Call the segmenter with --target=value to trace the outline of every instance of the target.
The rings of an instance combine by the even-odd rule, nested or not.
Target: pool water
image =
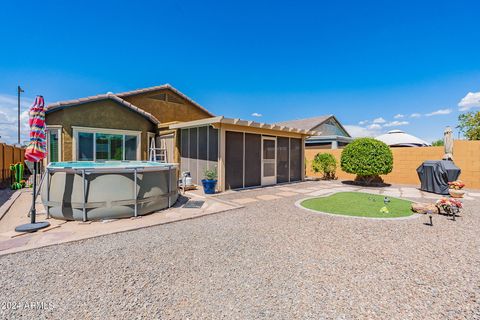
[[[170,164],[147,161],[87,161],[70,161],[68,162],[53,162],[48,165],[48,168],[72,168],[79,169],[102,168],[127,168],[148,167],[167,166]]]

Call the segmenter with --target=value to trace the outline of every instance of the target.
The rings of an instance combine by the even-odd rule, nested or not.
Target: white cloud
[[[379,135],[380,131],[377,129],[369,129],[368,127],[364,127],[356,125],[344,125],[345,128],[351,136],[355,138],[362,137],[374,137]]]
[[[407,125],[410,123],[407,121],[392,121],[387,123],[386,123],[382,126],[387,127],[395,127],[400,126]]]
[[[453,111],[450,109],[440,109],[438,110],[430,113],[424,114],[427,116],[444,115],[450,114]]]
[[[380,123],[385,123],[386,121],[384,118],[380,117],[375,119],[374,118],[373,123],[382,124]]]
[[[396,119],[398,119],[406,117],[402,114],[398,114],[393,117]]]
[[[419,113],[412,113],[410,116],[410,118],[420,118],[421,116],[421,114]]]
[[[362,126],[367,124],[369,121],[367,120],[362,120],[364,121],[360,121],[358,124]]]
[[[0,141],[5,143],[12,144],[17,143],[17,130],[18,126],[17,121],[17,97],[10,95],[0,93]],[[29,130],[28,121],[28,109],[33,100],[26,98],[22,97],[21,110],[20,123],[21,121],[21,142],[28,140],[28,134]]]
[[[467,111],[473,108],[480,108],[480,92],[469,92],[465,97],[461,99],[461,100],[458,104],[460,112],[461,111]]]
[[[255,112],[251,114],[251,116],[256,117],[262,117],[262,114]]]
[[[366,127],[369,129],[372,130],[378,130],[382,128],[382,126],[378,124],[374,123],[375,124],[372,124]]]

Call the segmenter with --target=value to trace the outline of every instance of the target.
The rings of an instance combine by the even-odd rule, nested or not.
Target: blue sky
[[[480,31],[478,20],[480,2],[476,1],[258,1],[227,2],[223,1],[167,1],[27,1],[3,3],[0,18],[0,139],[9,142],[15,142],[16,87],[19,83],[25,90],[24,111],[36,94],[43,94],[47,103],[113,91],[117,92],[167,83],[171,84],[216,114],[270,122],[334,113],[353,135],[373,135],[399,128],[430,141],[441,137],[445,125],[455,126],[460,109],[478,110],[480,106]],[[458,104],[465,97],[462,107]]]

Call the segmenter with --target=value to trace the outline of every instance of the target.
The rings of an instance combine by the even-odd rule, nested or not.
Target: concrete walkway
[[[230,191],[215,196],[219,198],[243,205],[256,202],[278,200],[276,199],[292,197],[302,194],[306,197],[321,196],[332,194],[338,192],[362,192],[366,193],[379,194],[392,197],[403,198],[420,202],[434,202],[442,197],[441,195],[425,192],[418,189],[413,186],[396,185],[385,187],[363,187],[345,184],[338,181],[308,181],[298,183],[261,188],[237,191]],[[480,191],[477,190],[473,191],[468,191],[462,200],[468,201],[472,201],[476,199],[480,199]]]

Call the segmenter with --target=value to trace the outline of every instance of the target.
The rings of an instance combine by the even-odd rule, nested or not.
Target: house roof
[[[423,146],[430,146],[431,144],[419,138],[412,135],[408,134],[401,130],[392,130],[384,134],[376,137],[375,139],[379,140],[385,143],[390,146],[418,147]]]
[[[243,120],[236,118],[227,118],[223,116],[219,116],[215,117],[209,118],[186,122],[183,122],[171,125],[169,129],[175,129],[196,127],[200,126],[213,124],[218,123],[222,123],[255,128],[266,129],[278,131],[297,133],[310,136],[315,135],[319,135],[320,133],[316,131],[308,130],[299,128],[289,127],[283,125],[275,124],[271,124],[261,123],[253,121]]]
[[[124,106],[148,119],[157,125],[161,122],[151,114],[136,106],[112,93],[104,94],[77,99],[58,102],[50,104],[46,107],[46,112],[48,113],[59,110],[69,107],[83,104],[96,101],[107,100],[112,100]]]
[[[324,122],[328,119],[334,115],[324,115],[322,116],[314,117],[310,118],[300,119],[278,122],[275,124],[280,125],[289,126],[301,129],[310,130],[316,127]]]
[[[57,102],[46,106],[47,113],[62,109],[68,107],[79,105],[91,102],[110,99],[123,105],[147,118],[157,125],[161,123],[156,117],[140,108],[125,100],[123,98],[135,95],[154,91],[163,89],[167,89],[180,96],[208,114],[213,117],[213,114],[193,100],[169,84],[166,84],[158,86],[118,93],[117,94],[111,93],[103,94],[76,99]]]
[[[285,121],[276,123],[277,125],[281,125],[307,130],[312,130],[326,121],[332,118],[337,122],[343,131],[349,136],[348,132],[338,120],[334,115],[322,115],[322,116],[300,119]]]
[[[187,96],[175,88],[171,85],[167,83],[167,84],[140,89],[138,89],[115,94],[120,97],[125,97],[140,94],[149,92],[163,89],[167,89],[172,91],[186,100],[205,112],[209,115],[213,117],[214,117],[214,114],[210,113],[207,109],[203,107],[192,99]]]

